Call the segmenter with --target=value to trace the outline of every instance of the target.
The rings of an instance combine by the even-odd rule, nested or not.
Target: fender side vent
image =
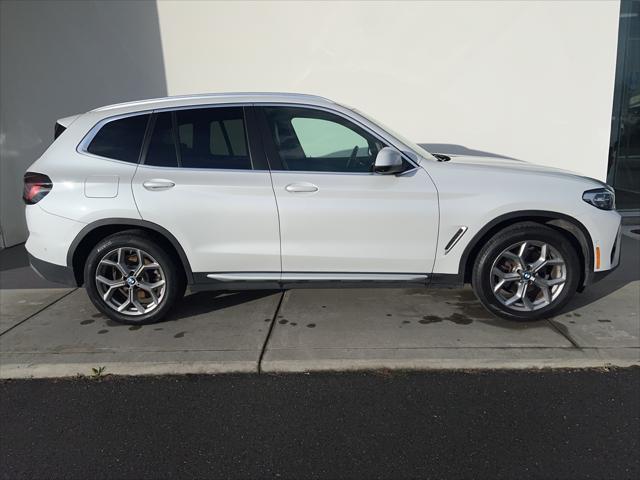
[[[453,248],[466,232],[469,228],[465,226],[461,226],[463,227],[460,227],[449,241],[445,247],[445,256]]]

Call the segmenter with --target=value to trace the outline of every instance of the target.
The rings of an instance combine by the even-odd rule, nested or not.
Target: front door
[[[142,218],[155,223],[170,231],[182,245],[197,279],[204,282],[228,278],[228,273],[249,272],[269,272],[277,278],[280,272],[280,243],[277,210],[269,173],[262,150],[247,140],[252,121],[247,122],[245,111],[253,111],[240,107],[195,108],[154,113],[153,130],[145,146],[142,160],[133,179],[132,188]]]
[[[340,115],[309,107],[264,106],[257,109],[263,128],[263,138],[272,171],[271,175],[279,211],[281,238],[283,279],[358,279],[358,275],[367,280],[398,280],[430,274],[433,266],[438,232],[438,210],[437,193],[433,183],[425,171],[407,162],[405,172],[398,175],[380,175],[372,172],[376,154],[387,144],[369,131]]]

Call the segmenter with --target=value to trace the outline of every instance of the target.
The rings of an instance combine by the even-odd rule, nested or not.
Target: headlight
[[[590,190],[584,192],[582,198],[584,201],[600,209],[605,210],[611,210],[615,209],[615,195],[614,191],[607,188],[600,188],[596,189]]]

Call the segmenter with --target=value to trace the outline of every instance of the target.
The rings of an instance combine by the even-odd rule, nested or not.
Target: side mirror
[[[403,160],[400,152],[390,147],[383,147],[378,153],[375,160],[373,171],[379,174],[395,174],[401,172],[403,169]]]

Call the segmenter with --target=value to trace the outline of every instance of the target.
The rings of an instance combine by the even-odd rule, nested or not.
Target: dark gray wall
[[[107,104],[137,99],[165,96],[167,91],[156,2],[150,1],[3,1],[0,6],[0,245],[9,246],[26,240],[24,207],[21,201],[22,176],[27,167],[42,154],[52,141],[54,124],[56,119]]]

